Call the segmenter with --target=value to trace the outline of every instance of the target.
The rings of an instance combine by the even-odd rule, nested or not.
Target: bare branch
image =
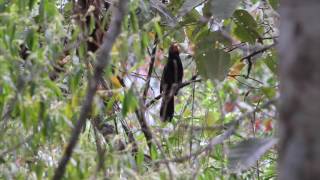
[[[143,103],[142,100],[139,100],[140,108],[137,108],[135,112],[136,115],[140,126],[143,133],[146,139],[148,147],[149,147],[150,157],[151,155],[151,154],[153,143],[152,144],[153,135],[150,128],[147,123],[145,116],[145,112],[144,110],[145,108]]]
[[[264,52],[274,47],[277,43],[276,42],[272,44],[264,47],[256,51],[255,51],[252,53],[240,59],[240,61],[248,60],[249,59],[256,55]]]
[[[191,80],[181,83],[178,88],[176,88],[174,93],[175,93],[184,87],[196,82],[200,82],[203,80],[199,79],[195,79],[194,77],[192,78],[191,79]],[[162,94],[160,94],[153,99],[144,106],[147,108],[148,108],[152,105],[163,96],[163,92]]]
[[[147,77],[146,84],[143,94],[143,99],[142,99],[144,103],[145,103],[148,92],[150,85],[151,76],[153,71],[154,65],[156,54],[158,40],[158,36],[156,35],[154,40],[153,47],[151,54],[151,61],[150,61],[148,73]]]
[[[244,78],[252,80],[258,83],[263,85],[264,83],[258,80],[251,77],[247,77],[247,75],[235,74],[228,74],[227,76],[235,79],[235,77],[244,77]]]

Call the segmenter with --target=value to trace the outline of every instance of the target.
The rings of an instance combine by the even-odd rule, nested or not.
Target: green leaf
[[[223,51],[224,50],[216,49],[212,48],[211,50],[203,52],[201,54],[196,53],[196,62],[199,73],[205,78],[208,79],[208,78],[213,82],[215,82],[215,80],[223,80],[226,76],[231,66],[231,61],[230,54]]]
[[[36,0],[29,0],[28,7],[29,5],[29,10],[31,10],[36,2]]]
[[[189,40],[193,42],[197,39],[198,38],[196,38],[198,34],[201,34],[201,31],[205,28],[207,30],[208,30],[207,28],[207,24],[203,23],[198,23],[197,25],[191,26],[187,26],[185,27],[186,31],[186,34]]]
[[[54,92],[57,97],[62,97],[62,93],[60,89],[57,85],[57,84],[52,81],[48,79],[44,80],[44,85]]]
[[[159,38],[160,39],[161,39],[163,35],[161,27],[158,22],[154,22],[154,28]]]
[[[271,87],[262,87],[261,89],[264,94],[270,99],[272,99],[276,96],[276,92],[275,88]]]
[[[226,76],[232,64],[230,54],[225,52],[218,48],[223,45],[227,45],[231,43],[223,36],[217,32],[212,32],[204,31],[196,37],[196,47],[197,47],[195,55],[196,62],[197,68],[199,72],[204,78],[209,79],[213,82],[217,80],[223,80]]]
[[[19,12],[22,13],[24,12],[26,7],[26,2],[27,4],[26,0],[20,0],[16,2],[18,6]]]
[[[130,11],[130,17],[129,15],[130,19],[130,23],[132,27],[133,32],[135,33],[139,31],[139,26],[137,17],[135,12],[134,11]]]
[[[167,6],[168,10],[174,14],[177,14],[182,6],[185,0],[170,0],[170,2]]]
[[[231,17],[235,10],[239,4],[240,0],[211,0],[210,3],[210,10],[212,14],[215,18],[221,19],[225,19]]]
[[[139,150],[136,157],[137,166],[141,168],[142,164],[143,166],[144,158],[144,152],[140,150]]]
[[[268,56],[262,61],[265,63],[272,73],[277,74],[278,61],[277,58],[278,56],[276,52],[275,51],[271,51],[271,53],[266,55]]]
[[[279,0],[269,0],[269,3],[274,10],[277,10],[279,8],[280,4]]]
[[[15,37],[16,31],[16,24],[10,24],[8,28],[9,32],[8,32],[10,39],[11,43]]]
[[[151,159],[154,160],[158,158],[158,154],[157,149],[154,144],[153,146],[152,144],[151,149]]]
[[[89,31],[90,33],[88,34],[92,34],[96,27],[94,26],[96,26],[95,23],[95,18],[93,14],[90,15],[90,19],[89,24],[90,22],[89,27]]]
[[[26,42],[28,47],[31,51],[36,49],[38,45],[38,38],[37,34],[34,29],[30,29],[27,31],[26,38]]]
[[[0,114],[3,114],[4,106],[6,102],[6,98],[4,97],[6,97],[4,93],[3,92],[3,88],[1,87],[2,85],[0,82]]]
[[[38,160],[37,163],[33,164],[32,163],[33,168],[36,173],[37,178],[40,179],[42,178],[43,173],[45,169],[45,164],[42,160]]]
[[[232,43],[219,32],[211,32],[207,27],[205,28],[200,29],[198,33],[192,35],[196,36],[195,38],[197,46],[197,49],[201,51],[211,49],[212,47],[221,46],[221,45],[226,46],[230,46],[231,44]]]
[[[201,16],[199,12],[196,10],[194,9],[192,10],[186,14],[183,18],[183,20],[181,24],[185,25],[183,24],[185,24],[198,22]]]
[[[72,2],[68,2],[64,5],[63,9],[64,13],[64,17],[67,19],[68,18],[70,18],[70,16],[72,13],[72,9],[73,7]]]
[[[204,121],[204,126],[207,127],[212,127],[218,123],[219,117],[220,116],[218,112],[214,112],[210,111],[208,113],[207,111]],[[216,135],[217,131],[215,130],[205,130],[204,132],[207,137],[214,137]]]
[[[216,179],[216,172],[217,170],[212,167],[209,167],[205,169],[201,175],[199,179],[207,180],[210,179]]]
[[[125,117],[128,113],[129,112],[134,111],[138,104],[138,102],[134,94],[132,89],[129,89],[129,90],[125,95],[123,102],[122,115]]]
[[[39,21],[43,23],[43,22],[47,22],[52,20],[55,16],[57,12],[56,6],[54,2],[51,2],[46,0],[42,0],[40,1],[39,12]]]
[[[233,18],[234,22],[236,25],[233,31],[236,36],[242,41],[244,42],[255,43],[257,39],[261,38],[260,37],[260,36],[257,29],[258,26],[255,20],[254,19],[247,11],[243,10],[236,10],[233,15]]]

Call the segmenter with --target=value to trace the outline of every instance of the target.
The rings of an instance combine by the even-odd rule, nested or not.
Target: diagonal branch
[[[151,60],[149,66],[148,74],[147,77],[146,84],[143,94],[143,102],[145,102],[147,97],[148,91],[150,86],[150,82],[152,74],[154,68],[154,64],[156,57],[156,53],[158,40],[158,36],[156,35],[154,40],[153,47],[151,54]]]
[[[178,91],[184,87],[196,82],[200,82],[203,80],[199,79],[191,78],[191,80],[187,81],[184,82],[180,84],[178,88],[176,88],[174,93],[178,92]],[[154,98],[144,106],[147,108],[148,108],[152,105],[163,96],[163,93],[160,94]]]
[[[135,113],[142,131],[144,135],[149,149],[150,155],[151,158],[152,147],[154,146],[152,139],[153,141],[153,135],[145,117],[145,114],[143,102],[140,100],[139,99],[140,103],[140,108],[137,108],[135,111]]]
[[[264,47],[256,51],[255,51],[248,55],[240,59],[240,61],[248,60],[254,56],[258,54],[262,53],[272,48],[278,44],[276,42],[272,44]]]
[[[63,176],[67,165],[72,155],[74,149],[78,141],[81,130],[85,123],[87,118],[88,118],[91,111],[93,99],[97,89],[97,85],[99,81],[103,74],[103,71],[106,67],[109,61],[109,55],[111,51],[112,47],[118,36],[120,34],[122,22],[126,15],[127,9],[128,0],[120,0],[113,8],[113,14],[109,29],[104,38],[103,43],[97,51],[97,62],[94,71],[94,76],[90,77],[86,96],[81,109],[79,118],[74,128],[73,129],[69,143],[66,148],[62,157],[54,174],[53,180],[60,180]]]

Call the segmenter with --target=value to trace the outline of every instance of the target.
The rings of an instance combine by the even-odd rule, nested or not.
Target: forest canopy
[[[278,12],[279,0],[99,0],[0,0],[0,171],[1,179],[165,179],[273,179],[277,177],[276,163],[278,156],[275,147],[278,141],[276,134],[277,107],[276,103],[279,96],[278,63],[278,54],[275,48],[278,42],[280,18]],[[162,119],[160,111],[170,114]]]

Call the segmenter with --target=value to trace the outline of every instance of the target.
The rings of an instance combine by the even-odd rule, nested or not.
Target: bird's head
[[[169,48],[169,57],[172,56],[170,57],[179,56],[180,51],[180,47],[179,47],[178,43],[173,43]]]

